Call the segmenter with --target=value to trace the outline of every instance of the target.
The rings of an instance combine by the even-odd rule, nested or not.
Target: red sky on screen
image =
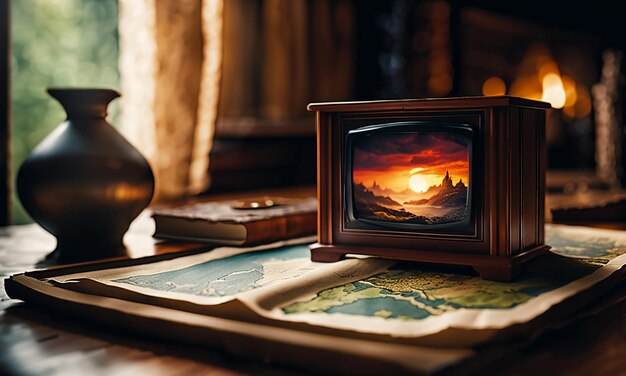
[[[355,183],[362,183],[369,187],[375,182],[383,187],[398,191],[409,188],[408,182],[410,177],[417,174],[421,175],[429,186],[439,185],[447,169],[455,184],[461,179],[467,185],[469,181],[468,140],[461,135],[437,133],[423,134],[393,134],[366,136],[357,139],[354,144],[353,167],[353,179]]]

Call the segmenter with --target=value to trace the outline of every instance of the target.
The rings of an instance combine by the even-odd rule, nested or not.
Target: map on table
[[[270,311],[257,313],[267,314],[274,318],[345,327],[357,327],[365,330],[372,325],[352,323],[345,318],[376,319],[391,323],[417,323],[429,318],[446,317],[465,324],[473,322],[477,316],[467,316],[468,312],[483,313],[508,312],[516,308],[528,307],[537,312],[562,300],[573,290],[563,291],[560,287],[590,275],[617,257],[626,253],[626,237],[619,233],[588,229],[582,230],[569,227],[549,226],[547,230],[547,243],[553,247],[552,252],[531,262],[526,273],[512,283],[488,281],[474,275],[458,273],[448,268],[400,261],[389,267],[385,264],[367,274],[345,274],[347,279],[327,270],[332,264],[311,263],[309,250],[306,244],[240,254],[149,274],[145,273],[115,278],[111,282],[166,293],[181,293],[193,296],[215,298],[234,297],[238,294],[267,286],[271,290],[272,283],[278,281],[294,281],[294,286],[304,286],[295,282],[306,273],[317,268],[326,281],[311,280],[307,293],[293,288],[294,293],[282,303],[278,298]],[[562,291],[566,294],[543,304],[541,300],[555,290]],[[506,323],[522,316],[516,314],[503,319]],[[393,327],[390,332],[403,330]],[[528,319],[535,314],[528,313]]]
[[[311,265],[309,261],[310,255],[307,245],[299,245],[282,248],[241,254],[221,259],[208,261],[180,269],[148,275],[138,275],[114,280],[112,281],[160,291],[175,292],[208,297],[218,297],[231,296],[267,285],[275,281],[289,279],[302,274],[308,270]]]
[[[374,316],[407,321],[421,320],[430,317],[462,309],[509,309],[526,302],[544,293],[554,290],[582,277],[589,275],[612,259],[626,253],[626,242],[622,242],[606,237],[572,236],[571,230],[565,234],[557,227],[551,227],[548,232],[547,244],[551,244],[553,253],[534,261],[521,279],[511,283],[487,281],[475,276],[442,272],[433,267],[420,265],[420,269],[413,269],[409,263],[400,263],[386,272],[354,282],[323,290],[311,299],[296,302],[283,307],[283,312],[288,315],[300,313],[314,313],[325,314],[334,313],[370,317]]]
[[[511,283],[484,280],[462,269],[435,265],[355,257],[334,263],[316,263],[310,261],[310,252],[307,245],[272,246],[255,249],[226,247],[149,263],[68,274],[48,279],[45,286],[60,286],[76,292],[131,301],[145,305],[161,306],[183,312],[231,318],[238,314],[244,321],[254,317],[268,319],[277,325],[285,323],[294,328],[301,322],[308,330],[317,327],[391,337],[420,343],[446,343],[451,346],[465,346],[483,343],[497,335],[506,335],[501,329],[531,330],[538,317],[551,310],[550,319],[569,317],[594,297],[604,293],[621,281],[626,271],[626,232],[594,229],[582,227],[550,225],[546,227],[547,243],[553,247],[551,252],[530,262],[527,271]]]

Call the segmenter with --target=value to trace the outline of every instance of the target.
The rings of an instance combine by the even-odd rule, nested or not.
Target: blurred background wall
[[[270,187],[315,184],[314,116],[305,110],[308,102],[506,94],[551,102],[548,125],[550,188],[556,191],[591,186],[603,189],[624,186],[624,86],[622,62],[626,31],[621,15],[606,0],[580,3],[418,0],[363,1],[355,0],[226,0],[223,7],[223,57],[218,116],[209,167],[212,184],[208,192],[236,191]],[[14,172],[34,145],[62,120],[62,109],[45,95],[46,86],[105,86],[119,88],[118,57],[118,5],[116,0],[16,0],[12,1],[13,153]],[[15,202],[15,222],[28,221]],[[113,124],[119,124],[119,108],[112,108]]]

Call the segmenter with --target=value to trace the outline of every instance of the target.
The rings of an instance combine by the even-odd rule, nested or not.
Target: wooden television
[[[545,144],[545,116],[548,103],[507,96],[499,96],[355,102],[311,103],[307,109],[317,112],[318,196],[318,242],[311,246],[312,261],[335,262],[349,254],[362,254],[385,258],[470,266],[486,279],[509,281],[522,270],[526,262],[550,249],[544,243],[544,196],[546,159]]]

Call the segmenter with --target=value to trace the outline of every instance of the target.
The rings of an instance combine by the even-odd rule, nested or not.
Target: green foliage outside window
[[[13,0],[11,4],[12,62],[12,153],[13,183],[20,165],[35,146],[66,117],[62,107],[45,92],[47,87],[105,87],[119,89],[118,56],[118,0]],[[13,199],[13,223],[20,224],[32,222],[21,206],[14,190]],[[110,107],[110,122],[116,125],[119,112],[115,101]]]

